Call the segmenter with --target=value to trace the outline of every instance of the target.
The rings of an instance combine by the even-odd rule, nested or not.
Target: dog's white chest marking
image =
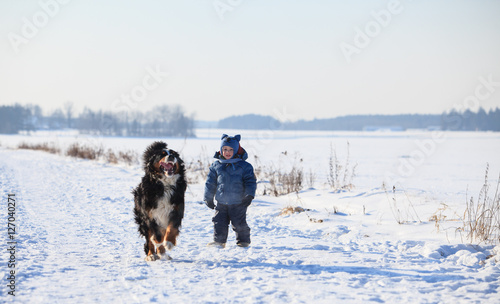
[[[159,226],[166,229],[169,223],[169,215],[173,210],[173,206],[171,202],[171,198],[174,191],[173,187],[176,183],[179,176],[175,175],[176,176],[166,178],[162,178],[161,181],[165,186],[165,191],[163,196],[158,200],[157,204],[157,208],[151,210],[151,215]]]
[[[151,212],[151,214],[154,219],[159,226],[163,228],[167,228],[169,222],[168,217],[171,212],[172,212],[173,208],[173,206],[170,201],[170,197],[167,197],[166,195],[160,199],[157,204],[157,208],[153,209]]]

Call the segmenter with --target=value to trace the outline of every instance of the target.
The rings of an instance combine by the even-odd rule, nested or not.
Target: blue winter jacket
[[[205,201],[212,201],[214,196],[218,203],[227,204],[240,204],[245,196],[249,195],[255,198],[256,186],[256,179],[252,165],[246,161],[248,155],[245,150],[243,155],[236,154],[232,159],[226,160],[217,152],[214,157],[216,159],[210,167],[205,187],[204,198]]]

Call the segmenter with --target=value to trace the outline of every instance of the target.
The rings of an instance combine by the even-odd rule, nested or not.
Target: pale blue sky
[[[500,106],[500,1],[318,1],[266,0],[100,1],[67,0],[15,1],[1,0],[0,8],[0,104],[38,104],[48,110],[57,108],[71,100],[80,111],[86,105],[92,109],[115,110],[146,110],[160,104],[178,104],[201,120],[216,120],[232,115],[251,113],[263,114],[291,120],[321,118],[355,114],[438,113],[471,103],[468,97],[475,96],[481,105],[487,108]],[[357,53],[346,53],[345,44],[356,49]],[[484,81],[490,82],[490,87],[484,87]]]

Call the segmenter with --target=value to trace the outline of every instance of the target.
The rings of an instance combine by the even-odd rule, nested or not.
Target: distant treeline
[[[434,129],[457,131],[500,131],[500,108],[487,112],[482,108],[477,112],[473,112],[469,110],[462,112],[453,111],[441,114],[417,114],[395,115],[353,115],[327,119],[301,120],[294,122],[281,122],[269,116],[263,116],[251,114],[247,115],[230,117],[220,120],[218,124],[218,128],[229,129],[253,129],[276,130],[339,130],[354,131],[388,129],[393,130],[422,129]]]
[[[75,129],[83,133],[99,135],[120,136],[134,136],[157,137],[161,136],[184,137],[192,137],[195,135],[194,130],[194,118],[186,116],[180,106],[159,106],[147,112],[124,112],[116,113],[100,111],[94,111],[87,108],[76,118],[73,113],[73,109],[71,105],[67,105],[62,109],[58,109],[51,114],[46,116],[42,114],[42,109],[38,106],[27,106],[15,105],[13,106],[0,106],[0,133],[9,134],[15,134],[21,131]]]
[[[454,110],[448,113],[442,114],[441,125],[442,130],[451,130],[456,131],[465,130],[470,131],[468,130],[489,131],[500,131],[500,109],[491,110],[487,113],[484,109],[480,108],[478,112],[473,112],[469,110],[462,112],[458,112]]]
[[[87,108],[76,118],[71,104],[66,104],[63,108],[55,111],[49,115],[43,115],[40,106],[0,106],[0,133],[9,134],[15,134],[22,131],[76,129],[83,133],[114,136],[136,136],[157,137],[161,136],[184,137],[194,137],[195,119],[186,115],[180,106],[159,106],[147,112],[123,112],[117,113],[91,110]],[[294,122],[281,122],[271,117],[252,114],[240,116],[232,116],[218,121],[218,128],[229,129],[297,130],[342,130],[353,131],[387,129],[394,130],[421,129],[436,129],[456,131],[500,131],[500,108],[488,111],[481,108],[475,113],[469,110],[458,112],[454,110],[440,115],[436,114],[378,115],[353,115],[327,119],[301,120]]]

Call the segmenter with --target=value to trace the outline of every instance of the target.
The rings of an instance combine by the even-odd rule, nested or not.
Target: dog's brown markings
[[[153,261],[160,259],[160,258],[166,251],[165,247],[162,245],[157,247],[156,252],[155,251],[155,246],[151,238],[153,238],[154,242],[158,243],[158,242],[151,231],[148,231],[148,252],[147,256]],[[166,238],[167,237],[163,238],[166,239]]]
[[[176,239],[179,234],[179,230],[175,228],[174,227],[172,223],[169,223],[168,228],[167,226],[166,232],[164,237],[164,241],[171,242],[175,247],[176,243]]]
[[[161,170],[160,169],[161,163],[167,163],[168,161],[168,157],[170,156],[166,155],[168,156],[163,157],[160,161],[154,164],[154,166],[156,173],[163,174],[165,173]],[[176,161],[173,165],[175,166],[174,174],[178,174],[180,171],[180,166]]]
[[[154,261],[155,259],[156,261],[157,257],[155,257],[155,255],[154,248],[155,248],[153,242],[152,244],[151,238],[153,235],[151,231],[148,231],[148,240],[147,238],[148,246],[148,252],[147,257],[152,256]]]
[[[155,171],[158,173],[162,173],[162,171],[160,169],[160,165],[163,161],[165,163],[168,161],[166,160],[168,156],[163,157],[159,162],[158,162],[154,164]]]

